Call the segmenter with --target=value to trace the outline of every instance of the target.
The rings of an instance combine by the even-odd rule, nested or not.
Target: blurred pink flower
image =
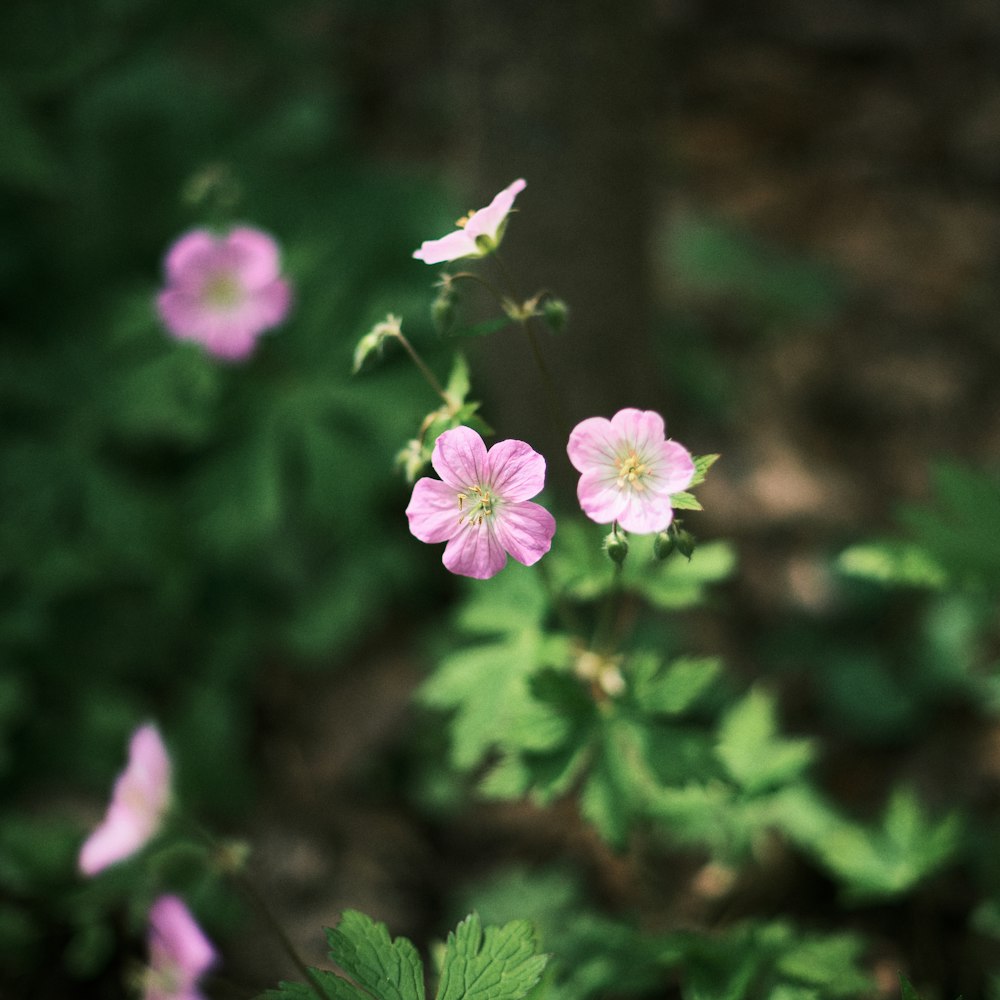
[[[205,230],[194,230],[181,237],[172,245],[165,258],[167,285],[157,296],[157,307],[161,320],[172,335],[179,339],[198,341],[211,355],[228,360],[241,360],[251,353],[260,334],[282,322],[289,310],[291,295],[289,283],[281,277],[278,246],[270,236],[256,229],[243,227],[232,229],[226,236],[218,237]]]
[[[494,197],[489,206],[471,212],[457,223],[460,228],[437,240],[424,241],[420,248],[413,253],[413,257],[429,264],[434,264],[471,256],[476,257],[484,256],[497,248],[502,238],[507,216],[511,210],[515,198],[526,186],[525,180],[518,179]]]
[[[109,806],[103,820],[82,845],[78,861],[81,873],[91,876],[139,851],[158,831],[170,800],[171,764],[158,730],[151,724],[145,724],[135,731],[131,738],[127,767],[116,780]]]
[[[157,899],[150,911],[149,920],[150,924],[149,943],[150,960],[145,979],[144,1000],[203,1000],[203,995],[197,987],[198,981],[216,960],[216,952],[182,900],[175,895],[163,895]]]
[[[683,446],[665,438],[665,422],[658,413],[629,408],[620,410],[612,419],[593,417],[580,422],[571,433],[567,449],[571,463],[582,474],[578,484],[578,498],[585,515],[602,525],[617,521],[624,530],[639,533],[659,532],[672,522],[671,494],[687,489],[696,471],[691,455]]]
[[[452,573],[487,580],[505,566],[508,553],[524,565],[533,565],[549,550],[556,526],[555,519],[547,510],[529,500],[544,488],[545,459],[524,442],[516,440],[500,441],[488,450],[479,434],[464,425],[441,433],[434,446],[431,462],[441,481],[425,477],[416,482],[406,513],[412,534],[425,543],[447,542],[442,562]]]

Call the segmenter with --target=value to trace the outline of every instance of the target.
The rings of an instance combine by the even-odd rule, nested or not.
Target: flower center
[[[649,471],[648,465],[642,462],[636,452],[632,450],[620,463],[617,484],[620,489],[628,487],[640,492],[646,489],[642,479]]]
[[[234,306],[240,302],[243,292],[240,284],[233,275],[227,272],[221,272],[212,276],[205,284],[202,293],[202,299],[205,305],[220,308],[226,308]]]
[[[460,228],[465,228],[476,212],[476,210],[469,210],[466,215],[465,215],[456,221],[456,225]]]
[[[494,505],[498,500],[490,494],[489,490],[477,485],[468,488],[468,492],[458,493],[459,523],[461,523],[467,518],[469,524],[481,525],[485,519],[492,517],[494,513]]]

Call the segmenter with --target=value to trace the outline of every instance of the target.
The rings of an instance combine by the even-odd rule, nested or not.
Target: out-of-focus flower
[[[444,566],[454,573],[479,579],[491,578],[504,567],[508,553],[524,565],[533,565],[549,550],[556,526],[555,518],[541,506],[529,500],[544,487],[545,459],[522,440],[504,440],[487,449],[479,434],[464,426],[445,431],[436,440],[430,462],[441,479],[422,478],[416,483],[406,512],[412,534],[427,543],[448,542],[443,555]]]
[[[110,803],[103,820],[82,845],[78,861],[81,873],[91,876],[135,853],[147,844],[158,831],[169,804],[171,792],[171,762],[158,731],[152,724],[145,724],[135,731],[131,738],[127,766],[115,782]]]
[[[638,533],[659,532],[672,522],[671,494],[687,489],[696,473],[693,458],[683,446],[665,438],[664,420],[658,413],[629,408],[621,410],[611,419],[593,417],[580,422],[571,433],[567,449],[571,463],[581,474],[577,491],[580,504],[586,516],[601,524],[616,522],[627,531]]]
[[[166,287],[158,294],[156,302],[159,316],[169,332],[178,339],[198,341],[211,355],[228,360],[244,359],[251,353],[260,334],[282,322],[290,309],[291,293],[289,284],[280,274],[279,250],[275,241],[266,233],[247,227],[239,227],[220,237],[201,229],[189,232],[174,243],[165,257]]]
[[[455,260],[460,258],[485,256],[495,250],[501,242],[507,218],[516,196],[526,187],[526,180],[518,179],[496,195],[487,207],[473,211],[458,221],[459,229],[439,239],[426,241],[413,253],[413,257],[429,264],[433,264]]]
[[[215,950],[181,899],[173,895],[165,895],[158,898],[150,910],[149,919],[149,965],[144,978],[144,1000],[203,1000],[203,995],[198,988],[198,981],[216,960]]]

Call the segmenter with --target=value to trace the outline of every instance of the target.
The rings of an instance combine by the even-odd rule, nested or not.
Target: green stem
[[[450,407],[453,401],[448,396],[445,390],[439,381],[417,352],[409,341],[400,330],[393,334],[399,341],[424,378],[436,394],[441,397],[445,404]]]

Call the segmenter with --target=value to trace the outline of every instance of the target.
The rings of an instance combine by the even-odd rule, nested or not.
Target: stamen
[[[464,229],[475,214],[476,210],[469,210],[466,215],[465,215],[456,221],[456,226]]]

